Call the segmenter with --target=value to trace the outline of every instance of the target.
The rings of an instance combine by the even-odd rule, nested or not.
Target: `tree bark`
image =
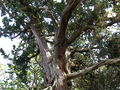
[[[55,36],[55,49],[54,47],[55,51],[55,56],[53,61],[54,63],[56,72],[55,73],[55,79],[53,87],[53,90],[71,90],[71,81],[68,81],[66,75],[68,72],[66,68],[66,61],[67,63],[65,56],[66,49],[68,46],[66,42],[67,41],[66,36],[66,31],[68,23],[69,20],[73,10],[75,9],[78,4],[79,4],[80,0],[70,0],[68,4],[64,10],[63,11],[61,15],[60,26],[59,30],[58,31]]]
[[[49,87],[51,86],[52,90],[71,90],[71,85],[70,81],[67,81],[66,74],[67,74],[66,65],[65,57],[66,45],[63,45],[59,44],[55,46],[55,57],[54,55],[52,62],[50,59],[47,55],[47,52],[45,47],[42,42],[41,38],[39,34],[35,28],[35,27],[32,23],[31,28],[31,30],[36,38],[37,42],[38,46],[39,44],[39,48],[42,58],[42,59],[41,63],[45,77],[45,83],[46,85],[44,86]],[[47,90],[47,88],[45,89]]]

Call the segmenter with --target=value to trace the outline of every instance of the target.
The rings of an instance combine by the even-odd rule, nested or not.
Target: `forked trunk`
[[[66,64],[65,55],[66,47],[61,46],[57,45],[55,48],[55,56],[52,63],[53,66],[50,71],[52,71],[51,75],[52,74],[51,76],[53,76],[52,79],[53,77],[53,81],[51,85],[51,89],[49,90],[71,90],[71,85],[72,87],[71,81],[68,81],[66,75],[67,74],[68,74],[67,70],[66,69]]]
[[[55,77],[52,90],[71,90],[71,85],[72,87],[71,81],[68,81],[66,75],[66,71],[64,71],[59,67],[60,63],[59,61],[56,65],[56,71],[53,73],[55,73]]]

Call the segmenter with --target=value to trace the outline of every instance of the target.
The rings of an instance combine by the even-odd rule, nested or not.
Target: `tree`
[[[37,57],[36,59],[42,69],[44,77],[44,87],[47,89],[51,88],[53,90],[72,90],[72,84],[71,80],[79,77],[84,76],[92,71],[93,71],[104,65],[112,64],[120,62],[119,57],[110,59],[107,58],[107,53],[95,58],[91,51],[94,52],[94,48],[99,54],[104,49],[102,48],[107,48],[105,45],[107,41],[106,41],[104,36],[99,36],[106,30],[115,23],[118,28],[119,27],[120,17],[120,9],[119,11],[120,4],[120,0],[62,0],[59,2],[52,0],[46,0],[42,1],[34,0],[0,0],[1,16],[5,17],[3,18],[3,22],[4,26],[1,27],[0,36],[4,36],[13,39],[19,37],[21,40],[19,47],[17,49],[14,45],[12,53],[14,56],[10,58],[13,62],[15,70],[18,70],[17,76],[22,79],[25,84],[27,79],[26,75],[31,59]],[[79,60],[78,66],[77,63],[76,57],[78,59],[83,59],[87,61],[87,63],[83,64],[82,60]],[[111,12],[115,14],[109,16],[109,8],[113,8]],[[3,50],[1,48],[1,53],[5,54]],[[102,59],[109,59],[107,60],[100,60]],[[98,46],[103,45],[100,47]],[[93,60],[96,59],[96,61]]]

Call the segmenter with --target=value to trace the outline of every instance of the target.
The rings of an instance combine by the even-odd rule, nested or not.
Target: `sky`
[[[19,46],[18,45],[18,44],[20,41],[21,40],[17,38],[11,41],[11,39],[3,37],[0,37],[0,48],[4,48],[2,49],[8,54],[10,54],[13,47],[13,45]],[[8,70],[7,64],[10,63],[10,60],[4,59],[2,55],[1,54],[0,52],[0,81],[5,79],[9,76],[8,75],[6,72],[7,68]],[[0,15],[0,26],[2,27],[3,26],[2,22],[2,18]]]
[[[0,40],[0,48],[4,48],[2,49],[5,50],[6,53],[9,54],[11,53],[11,48],[12,50],[14,44],[15,45],[17,46],[20,41],[18,38],[15,39],[11,41],[11,39],[3,37],[1,37]],[[10,61],[5,59],[4,59],[2,55],[1,54],[0,52],[0,64],[4,65],[8,65],[6,64]],[[2,17],[0,15],[0,27],[3,27],[2,21]]]
[[[61,2],[61,0],[55,0],[53,1]]]
[[[0,39],[0,48],[4,48],[2,49],[5,50],[6,53],[9,54],[11,53],[11,49],[13,48],[13,45],[17,45],[17,47],[20,40],[18,39],[16,39],[12,41],[8,38],[3,37],[1,38]],[[6,65],[9,61],[4,59],[2,55],[0,55],[0,64]]]

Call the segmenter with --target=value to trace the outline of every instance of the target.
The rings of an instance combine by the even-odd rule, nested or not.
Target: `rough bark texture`
[[[52,80],[51,76],[51,72],[49,66],[49,61],[50,63],[49,56],[48,58],[46,52],[47,54],[47,52],[43,44],[39,34],[36,30],[34,25],[32,23],[31,25],[31,29],[33,33],[37,40],[38,46],[39,44],[39,49],[41,53],[42,57],[41,65],[43,68],[44,73],[46,77],[45,76],[45,81],[47,85],[48,83],[47,87],[50,83],[51,85]]]
[[[34,25],[32,23],[31,28],[31,29],[33,33],[36,38],[37,42],[39,46],[39,49],[41,53],[42,59],[41,64],[43,68],[43,71],[45,75],[45,81],[46,87],[52,86],[52,90],[70,90],[69,86],[68,86],[70,82],[67,81],[66,76],[67,72],[66,67],[65,63],[66,65],[65,58],[65,53],[66,47],[60,46],[60,48],[58,44],[55,48],[56,52],[55,50],[55,57],[53,61],[51,62],[49,57],[48,57],[46,53],[47,53],[47,52],[44,46],[43,45],[42,40],[41,42],[41,38],[39,34],[36,30]]]
[[[56,45],[55,46],[55,60],[54,58],[55,66],[57,71],[56,74],[57,78],[56,79],[56,83],[53,90],[71,90],[70,86],[72,85],[68,85],[72,82],[69,81],[68,83],[66,76],[67,72],[66,67],[66,63],[65,54],[67,46],[66,41],[65,35],[68,22],[73,10],[74,10],[77,5],[79,4],[80,0],[70,0],[68,4],[64,10],[63,11],[61,15],[60,28],[56,34],[55,41]]]
[[[46,89],[44,90],[71,90],[71,87],[72,85],[70,80],[81,76],[86,74],[87,73],[96,69],[103,65],[116,63],[120,62],[120,58],[108,60],[93,64],[93,66],[85,68],[79,72],[72,73],[68,73],[67,68],[66,70],[67,63],[65,55],[67,47],[77,39],[83,32],[95,30],[95,24],[93,24],[95,20],[95,18],[93,18],[93,20],[89,23],[93,23],[92,24],[88,24],[86,23],[82,25],[82,24],[78,27],[74,28],[76,29],[72,31],[69,37],[70,38],[66,38],[67,34],[66,36],[67,27],[69,23],[69,20],[73,11],[79,4],[82,5],[82,3],[86,2],[88,0],[67,0],[67,6],[65,3],[66,7],[63,10],[59,19],[60,22],[58,22],[52,13],[47,7],[47,4],[45,7],[41,7],[37,8],[37,11],[36,11],[32,5],[26,2],[29,2],[29,0],[20,0],[16,1],[19,3],[21,8],[19,8],[20,13],[24,13],[28,20],[27,23],[25,18],[25,24],[26,28],[23,29],[28,29],[24,32],[30,31],[28,30],[30,29],[36,39],[37,43],[37,44],[39,47],[40,55],[42,58],[43,59],[39,62],[42,67],[42,70],[44,74],[45,87]],[[55,33],[55,43],[53,52],[54,54],[53,56],[47,54],[50,54],[47,44],[42,38],[39,31],[36,29],[42,29],[38,27],[37,26],[39,22],[41,23],[39,13],[38,11],[42,11],[41,10],[45,13],[50,17],[53,22],[54,26],[57,30]],[[97,25],[97,28],[105,28],[114,24],[120,22],[120,16],[118,16],[111,18],[107,18],[107,23],[103,23],[99,25]],[[69,55],[73,56],[75,52],[80,52],[78,53],[85,52],[89,52],[91,51],[89,50],[93,48],[85,48],[87,49],[76,49],[72,50],[71,54]],[[1,0],[2,5],[6,5],[2,2],[6,2],[7,0]],[[97,12],[97,9],[101,8],[101,6],[94,7]],[[51,0],[45,0],[46,4],[49,1],[53,1]],[[63,2],[66,0],[60,0]],[[3,9],[7,11],[7,9],[5,8]],[[10,15],[13,15],[9,13],[7,13]],[[96,47],[92,47],[94,48],[98,48]],[[17,7],[16,10],[14,11],[17,11]],[[84,18],[83,21],[81,22],[84,22]],[[11,0],[11,1],[15,1],[13,0]],[[92,17],[88,18],[89,19],[91,18]],[[9,11],[9,6],[8,9]],[[84,7],[83,5],[82,7]],[[55,10],[57,10],[56,8]],[[39,18],[40,20],[38,20]],[[2,33],[1,31],[0,33]],[[31,1],[33,0],[30,0]]]
[[[74,32],[73,33],[69,39],[66,39],[66,31],[68,23],[69,20],[72,13],[72,12],[80,2],[80,0],[70,0],[68,4],[64,10],[63,11],[61,15],[60,26],[58,27],[54,18],[52,18],[55,23],[55,27],[56,26],[58,30],[55,34],[56,34],[55,37],[54,54],[52,61],[51,60],[46,54],[47,52],[42,42],[41,37],[36,30],[34,25],[31,25],[31,29],[37,41],[38,46],[39,44],[39,49],[41,53],[42,59],[42,63],[43,71],[45,75],[46,89],[44,90],[71,90],[71,87],[72,85],[70,80],[78,77],[98,68],[103,65],[108,64],[119,62],[120,60],[118,59],[114,62],[110,61],[112,60],[107,61],[103,61],[99,63],[95,64],[92,66],[84,69],[79,72],[69,74],[66,68],[66,61],[67,63],[65,56],[66,49],[68,46],[70,44],[83,32],[92,27],[87,27],[81,28],[77,30]],[[107,26],[109,26],[108,24]],[[94,28],[93,26],[92,28]],[[89,51],[88,49],[87,51]]]

